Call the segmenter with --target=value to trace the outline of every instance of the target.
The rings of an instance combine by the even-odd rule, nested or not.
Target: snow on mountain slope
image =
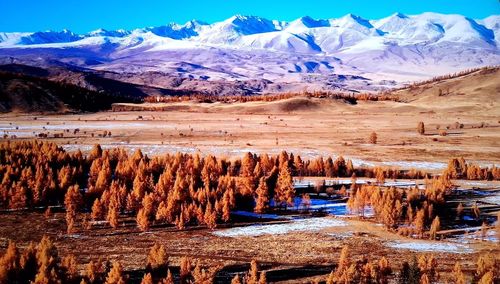
[[[425,13],[417,15],[406,15],[397,13],[378,20],[368,20],[351,14],[335,19],[316,19],[306,16],[290,22],[270,20],[254,16],[237,15],[223,21],[209,24],[194,20],[182,25],[173,23],[163,26],[142,28],[130,31],[122,30],[111,31],[100,29],[80,36],[67,30],[29,33],[0,33],[0,57],[42,58],[78,65],[82,67],[113,71],[139,72],[150,71],[171,72],[183,77],[202,78],[206,80],[237,80],[262,79],[299,82],[327,82],[331,76],[341,74],[380,79],[381,74],[386,78],[400,81],[420,79],[472,67],[500,64],[500,15],[494,15],[481,20],[475,20],[459,15],[449,15],[433,13]]]
[[[487,28],[493,31],[494,36],[497,47],[500,47],[500,15],[494,15],[486,18],[477,22],[481,24]]]
[[[402,45],[406,45],[420,43],[427,43],[434,42],[443,37],[444,31],[441,26],[430,21],[424,20],[420,20],[417,18],[404,15],[400,13],[396,13],[386,18],[384,18],[374,22],[374,26],[385,33],[384,38],[395,43]]]
[[[208,24],[200,21],[192,20],[183,25],[179,25],[175,23],[172,23],[164,26],[152,27],[137,30],[135,31],[150,32],[158,36],[171,38],[177,40],[187,39],[191,37],[197,36],[202,28]]]
[[[313,28],[323,27],[327,27],[331,26],[330,22],[331,21],[322,19],[316,20],[308,16],[306,16],[298,19],[289,23],[290,24],[286,25],[286,30],[290,32],[303,32],[308,29]]]
[[[83,38],[83,36],[74,33],[68,30],[64,30],[60,32],[49,31],[41,32],[36,32],[32,34],[24,36],[19,39],[19,44],[30,45],[34,44],[57,43],[62,43],[71,42],[79,40]]]
[[[87,34],[90,37],[102,36],[109,37],[124,37],[128,35],[132,32],[124,30],[123,29],[114,31],[110,31],[100,28],[100,29],[93,31]]]
[[[20,38],[27,36],[28,36],[32,33],[23,33],[19,32],[11,33],[0,32],[0,46],[14,46],[19,43]]]
[[[370,21],[355,15],[350,14],[337,19],[323,19],[317,20],[307,16],[288,23],[251,16],[236,15],[222,22],[208,24],[194,20],[182,25],[173,23],[163,26],[151,27],[129,31],[122,30],[112,31],[100,29],[81,36],[66,30],[59,32],[52,31],[29,33],[0,33],[0,41],[4,47],[14,47],[22,45],[34,45],[56,43],[68,43],[78,41],[90,37],[101,37],[116,38],[133,37],[138,38],[145,34],[150,32],[158,36],[179,40],[185,40],[218,45],[234,45],[238,48],[247,46],[253,48],[257,46],[267,47],[266,41],[275,42],[277,37],[282,38],[289,38],[288,34],[300,35],[314,40],[308,42],[327,52],[340,49],[331,47],[339,44],[346,46],[354,45],[369,38],[382,38],[391,45],[428,44],[444,42],[451,42],[481,45],[494,45],[498,39],[495,33],[499,29],[500,21],[500,16],[495,15],[483,20],[473,20],[460,15],[448,15],[433,13],[426,13],[410,16],[397,13],[386,18]],[[261,43],[247,40],[237,41],[249,35],[255,35],[251,38]],[[269,36],[269,32],[280,32],[285,34]],[[311,52],[317,52],[318,48],[310,48]],[[284,45],[281,51],[289,51]]]
[[[230,44],[242,36],[255,34],[259,34],[276,31],[282,28],[280,23],[275,21],[271,21],[260,17],[236,15],[224,21],[208,25],[202,26],[198,34],[197,38],[191,40],[193,40],[205,43],[220,44]]]
[[[314,53],[321,52],[321,48],[314,43],[314,39],[310,36],[306,34],[294,34],[287,31],[279,31],[277,32],[270,32],[263,34],[257,34],[244,36],[234,42],[234,45],[247,49],[264,49],[278,51],[284,51],[294,53]]]
[[[493,32],[482,25],[471,19],[460,15],[445,15],[433,13],[424,13],[415,17],[421,22],[425,21],[430,22],[439,27],[443,30],[443,37],[436,42],[444,42],[446,41],[451,42],[475,44],[481,45],[484,44],[492,44],[493,36],[494,38]]]

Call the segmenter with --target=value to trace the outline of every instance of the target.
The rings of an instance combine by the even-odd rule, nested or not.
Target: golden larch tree
[[[435,240],[436,239],[436,235],[437,233],[440,229],[440,221],[439,216],[436,216],[433,221],[431,225],[429,233],[429,237],[431,240]]]
[[[119,261],[114,261],[112,267],[107,276],[105,284],[124,284],[126,283],[123,275],[123,270],[121,265]]]
[[[256,198],[255,200],[256,204],[254,210],[255,212],[260,214],[265,212],[269,206],[269,191],[265,177],[261,177],[259,181],[259,184],[256,191]]]
[[[65,199],[64,201],[66,210],[66,214],[67,230],[68,234],[72,232],[74,228],[74,224],[76,220],[77,211],[83,202],[83,199],[79,189],[78,185],[70,186],[67,191],[65,195]]]
[[[274,199],[277,204],[283,204],[286,206],[293,206],[294,204],[295,190],[293,184],[293,180],[287,163],[284,163],[281,167],[279,171],[278,180],[276,186],[275,194]]]

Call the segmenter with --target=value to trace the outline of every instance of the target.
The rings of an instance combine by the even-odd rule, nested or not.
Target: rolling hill
[[[500,94],[500,67],[490,67],[443,77],[421,83],[416,83],[402,89],[390,92],[402,101],[413,106],[438,109],[453,109],[457,111],[473,111],[490,112],[493,114],[500,115],[500,109],[498,105],[498,101]]]

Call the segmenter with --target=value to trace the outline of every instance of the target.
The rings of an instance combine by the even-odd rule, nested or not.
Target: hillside
[[[141,103],[146,97],[169,96],[180,96],[196,94],[200,96],[220,96],[222,91],[225,95],[244,95],[259,94],[258,88],[254,89],[248,83],[241,93],[237,84],[217,84],[198,81],[179,81],[163,73],[151,73],[138,75],[82,69],[69,66],[49,67],[45,68],[16,64],[0,65],[0,108],[1,112],[18,111],[24,112],[41,111],[57,112],[72,111],[97,111],[111,109],[112,104],[114,110],[170,110],[179,106],[170,104],[153,104],[130,105],[126,103]],[[432,80],[414,83],[404,88],[382,93],[397,97],[401,103],[392,103],[393,107],[404,109],[410,108],[425,109],[447,109],[453,111],[484,111],[498,114],[497,98],[500,93],[500,68],[483,68],[478,70],[440,77]],[[245,103],[245,112],[258,113],[264,112],[311,111],[320,111],[328,107],[329,100],[311,100],[298,98],[292,100],[280,101],[273,103],[262,102],[257,104]],[[217,110],[219,103],[208,107],[213,110]],[[193,102],[188,105],[196,109],[199,105]],[[235,104],[223,105],[220,107],[227,108]],[[207,111],[204,106],[200,111]]]
[[[421,84],[415,84],[390,93],[399,97],[399,99],[413,106],[419,107],[430,108],[454,109],[458,111],[478,110],[492,112],[500,115],[500,109],[498,105],[498,101],[500,94],[500,67],[483,68],[464,75],[452,76]]]
[[[100,92],[83,88],[73,84],[51,81],[45,78],[35,77],[18,73],[13,73],[0,71],[0,112],[7,112],[13,111],[18,112],[56,112],[79,111],[88,111],[92,112],[109,109],[112,103],[117,102],[138,102],[137,98],[125,96],[117,96],[104,92]]]
[[[188,90],[156,87],[152,76],[149,81],[140,79],[129,74],[121,74],[110,72],[102,72],[61,64],[39,67],[20,64],[6,64],[0,66],[0,74],[1,111],[5,112],[10,111],[48,111],[52,112],[67,111],[96,111],[110,109],[112,103],[125,102],[141,102],[143,98],[150,96],[161,96],[168,95],[175,96],[188,94],[193,91]],[[169,79],[165,75],[164,80]]]

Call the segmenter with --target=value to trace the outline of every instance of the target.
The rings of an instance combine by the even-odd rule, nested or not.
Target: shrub
[[[420,121],[417,126],[417,131],[420,135],[424,135],[425,133],[425,127],[423,122],[421,121]]]
[[[377,134],[374,132],[373,132],[370,134],[369,141],[371,144],[376,144],[377,142]]]

